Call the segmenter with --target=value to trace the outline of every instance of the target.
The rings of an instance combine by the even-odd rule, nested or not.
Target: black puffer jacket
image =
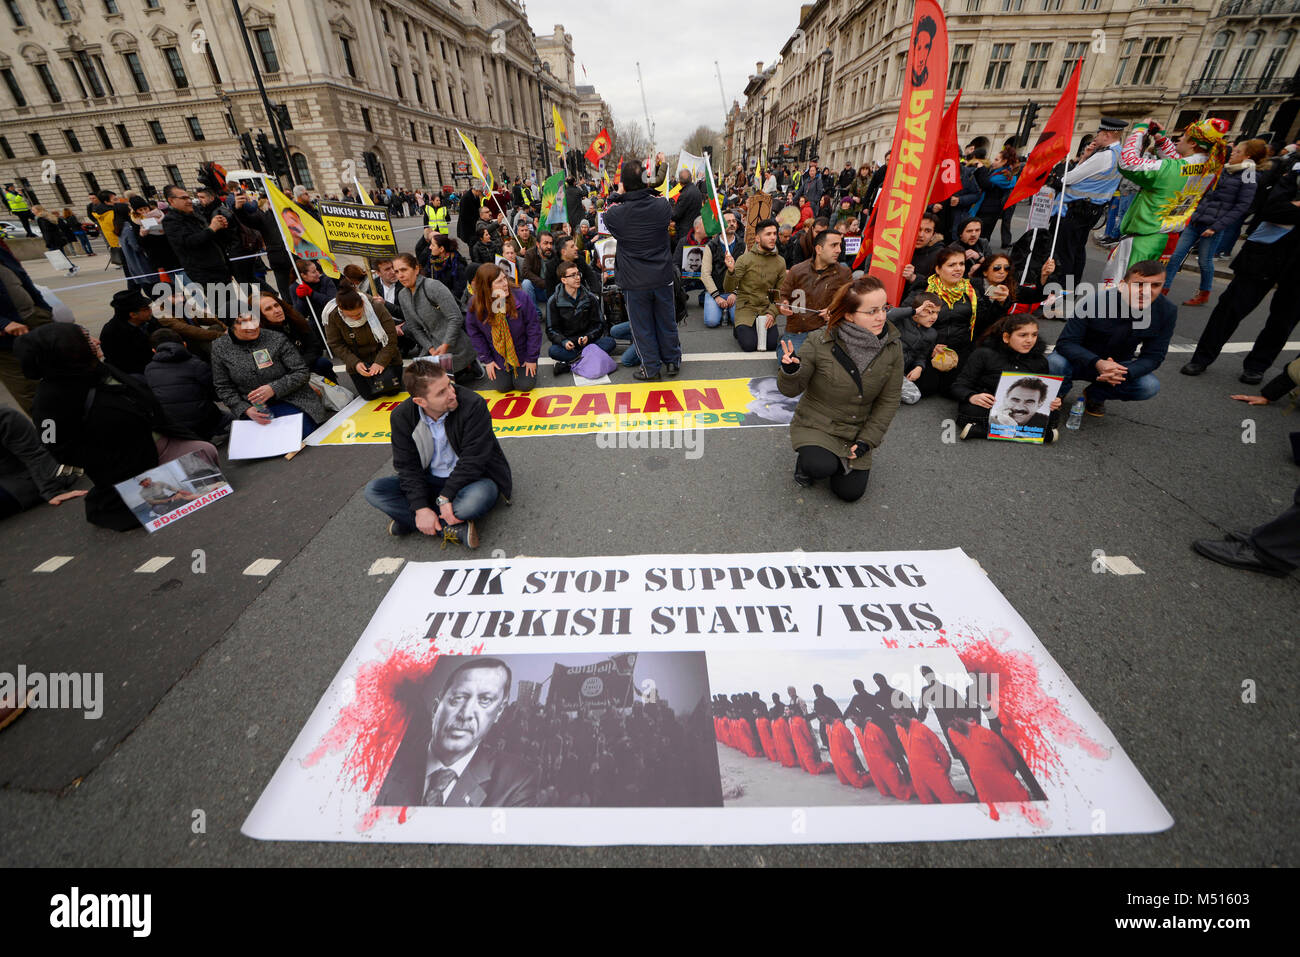
[[[170,421],[205,438],[209,438],[223,425],[223,417],[214,403],[215,395],[210,367],[179,343],[165,342],[160,344],[144,371],[145,380]]]
[[[1257,187],[1253,169],[1250,183],[1245,181],[1244,169],[1231,172],[1225,169],[1221,174],[1214,188],[1200,199],[1188,224],[1188,228],[1194,228],[1199,232],[1210,228],[1219,233],[1244,220],[1251,208]]]

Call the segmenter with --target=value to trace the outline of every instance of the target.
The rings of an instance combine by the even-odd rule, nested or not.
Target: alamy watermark
[[[103,715],[103,673],[30,672],[21,663],[13,673],[0,671],[0,707],[26,707],[36,709],[82,710],[86,719],[97,720]]]

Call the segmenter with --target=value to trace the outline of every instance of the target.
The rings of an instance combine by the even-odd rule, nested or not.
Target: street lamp
[[[549,66],[545,66],[538,56],[534,55],[532,64],[534,72],[537,78],[537,87],[539,103],[539,117],[541,128],[539,138],[542,142],[543,152],[546,158],[548,179],[552,172],[552,168],[548,149],[545,142],[545,131],[546,127],[542,94],[542,78],[544,72],[549,72]]]

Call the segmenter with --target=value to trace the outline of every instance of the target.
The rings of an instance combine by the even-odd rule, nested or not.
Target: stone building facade
[[[471,137],[499,176],[533,169],[537,143],[552,141],[550,104],[555,101],[572,129],[577,101],[569,42],[567,77],[547,72],[539,54],[554,38],[535,38],[520,3],[505,0],[248,0],[241,7],[270,101],[286,106],[291,128],[284,131],[296,181],[327,194],[341,191],[346,164],[354,163],[364,184],[373,186],[361,157],[373,152],[389,185],[421,187],[467,183],[457,128]],[[199,164],[211,159],[230,169],[242,166],[239,132],[271,132],[240,32],[227,0],[7,0],[0,16],[8,31],[0,45],[0,180],[29,187],[38,202],[83,207],[90,189],[139,190],[178,181],[192,188]]]

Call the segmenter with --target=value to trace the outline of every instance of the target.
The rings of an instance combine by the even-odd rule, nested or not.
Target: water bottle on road
[[[1076,431],[1080,429],[1083,418],[1085,406],[1085,401],[1083,397],[1079,397],[1075,402],[1069,414],[1066,426],[1067,430]]]

